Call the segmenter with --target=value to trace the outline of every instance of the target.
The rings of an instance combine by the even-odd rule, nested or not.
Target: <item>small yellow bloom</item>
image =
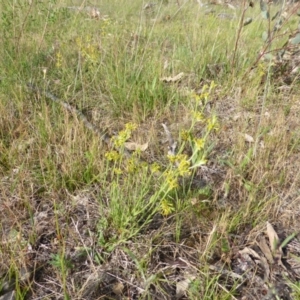
[[[120,175],[124,172],[119,168],[114,168],[113,171],[116,175]]]
[[[175,188],[178,187],[178,182],[177,178],[176,173],[171,171],[167,171],[165,175],[166,177],[166,182],[168,186],[168,187],[170,190]]]
[[[202,92],[200,96],[201,101],[203,98],[206,102],[209,96],[209,92],[205,92],[205,93]]]
[[[214,114],[209,120],[208,118],[207,125],[207,130],[210,131],[214,130],[217,131],[219,130],[219,124],[216,116]]]
[[[192,93],[191,96],[193,98],[197,101],[195,102],[199,102],[201,100],[199,95],[195,93]]]
[[[199,139],[195,139],[194,142],[197,150],[202,150],[204,148],[205,144],[205,139],[201,138]]]
[[[106,151],[105,156],[108,161],[118,161],[121,157],[120,155],[117,151],[113,150],[111,151],[107,152]]]
[[[125,129],[120,131],[117,136],[113,137],[112,139],[113,145],[117,148],[122,148],[127,140],[131,137],[131,132],[137,128],[137,125],[133,123],[130,122],[125,125]]]
[[[162,215],[167,216],[169,215],[175,210],[174,205],[172,202],[166,199],[163,199],[161,202],[160,208],[161,206]]]
[[[129,139],[130,135],[130,133],[125,130],[123,130],[119,132],[118,136],[114,136],[112,139],[112,141],[114,145],[116,148],[120,148],[124,146],[125,142]]]
[[[134,123],[130,122],[126,124],[125,125],[125,131],[130,131],[130,132],[135,130],[137,127],[138,126]]]
[[[76,37],[75,41],[78,47],[81,48],[82,46],[82,41],[80,37]]]
[[[172,164],[176,162],[177,158],[176,159],[176,155],[169,154],[168,156],[167,154],[167,157],[170,163],[172,163]]]
[[[188,175],[190,174],[189,169],[190,164],[188,160],[187,155],[183,154],[177,154],[175,157],[175,161],[177,166],[179,175],[182,176]]]
[[[190,164],[186,157],[182,159],[181,159],[178,164],[178,171],[180,176],[188,176],[192,173],[189,170]]]
[[[131,157],[127,162],[127,169],[128,173],[134,173],[136,172],[138,168],[138,164],[135,158],[133,157]]]
[[[205,120],[204,116],[201,112],[197,111],[192,111],[192,117],[195,122],[203,122]]]
[[[259,65],[258,63],[257,72],[258,70],[258,75],[260,78],[264,76],[266,73],[265,67],[261,62]]]
[[[150,169],[152,174],[155,173],[156,173],[160,171],[160,167],[158,163],[155,163],[151,164],[151,165]]]
[[[209,87],[210,91],[214,89],[217,85],[214,81],[211,81],[210,88]]]
[[[62,55],[60,51],[58,51],[55,56],[56,60],[56,65],[55,63],[56,67],[56,68],[60,68],[62,65]]]
[[[183,141],[187,141],[189,140],[191,136],[190,132],[186,130],[182,130],[180,133],[181,138]]]
[[[205,84],[202,88],[201,94],[205,93],[209,88],[207,84]]]

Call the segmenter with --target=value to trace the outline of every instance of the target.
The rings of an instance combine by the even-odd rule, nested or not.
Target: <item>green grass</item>
[[[241,296],[240,282],[219,270],[232,268],[238,251],[255,241],[267,221],[282,227],[289,233],[297,230],[299,171],[299,102],[297,95],[299,85],[296,79],[286,90],[278,91],[277,87],[287,87],[280,76],[272,75],[268,64],[257,56],[266,45],[261,38],[269,23],[261,17],[259,8],[248,9],[244,17],[253,17],[253,23],[245,27],[239,27],[242,11],[216,6],[216,14],[208,14],[193,1],[159,2],[150,10],[143,10],[144,1],[97,1],[101,18],[91,19],[87,13],[71,10],[68,6],[93,6],[85,1],[13,1],[3,0],[0,5],[0,115],[0,229],[2,241],[0,248],[0,293],[6,293],[5,284],[10,277],[17,299],[124,299],[174,299],[181,293],[179,281],[184,287],[181,295],[190,299],[235,299]],[[107,129],[112,138],[109,145],[85,127],[80,119],[46,96],[45,90],[80,110],[100,130]],[[283,28],[289,31],[269,45],[270,49],[281,47],[288,39],[288,33],[298,25],[293,16]],[[225,11],[233,15],[232,19],[220,19],[215,15]],[[300,294],[297,283],[290,282],[294,295]],[[34,83],[40,92],[34,92],[27,88],[27,83]],[[128,151],[126,142],[132,142],[137,149]],[[184,76],[178,81],[171,80],[182,71]],[[178,144],[172,153],[173,141]],[[24,278],[24,269],[31,275]]]

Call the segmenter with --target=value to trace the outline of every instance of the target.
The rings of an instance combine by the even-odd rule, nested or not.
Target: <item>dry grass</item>
[[[70,10],[65,7],[77,5],[68,1],[50,1],[46,4],[29,1],[22,5],[5,1],[0,5],[2,34],[0,86],[0,233],[0,295],[14,294],[15,299],[261,299],[296,299],[299,295],[297,259],[300,253],[296,242],[284,247],[283,265],[266,263],[268,256],[259,242],[267,236],[265,222],[273,224],[281,242],[289,235],[299,231],[299,183],[299,118],[298,79],[289,85],[276,76],[269,78],[268,64],[257,62],[257,54],[262,47],[261,33],[267,25],[261,21],[258,8],[248,9],[245,16],[252,16],[256,22],[242,28],[236,43],[241,10],[232,11],[217,5],[216,10],[237,15],[231,20],[222,20],[213,15],[205,15],[195,2],[158,4],[152,9],[144,10],[142,0],[130,5],[125,0],[99,4],[100,18],[92,19],[83,11]],[[80,118],[46,96],[48,91],[83,112],[89,121],[119,140],[121,147],[105,142],[85,126]],[[182,154],[175,162],[168,158],[169,142],[161,123],[166,124],[177,144],[176,154]],[[141,145],[148,142],[146,151],[124,151],[123,133],[131,141]],[[250,248],[261,256],[259,268],[265,268],[258,276]],[[181,80],[166,82],[161,77],[173,77],[181,72],[185,73]],[[33,81],[39,88],[39,92],[30,91],[25,85]],[[128,130],[129,121],[138,125],[134,131]],[[110,161],[107,157],[116,152],[120,158]],[[184,163],[186,158],[194,168],[192,173]],[[202,115],[203,121],[196,120],[195,112]],[[196,140],[205,144],[197,150]],[[171,187],[170,180],[175,178],[178,182]],[[204,164],[196,166],[200,159],[206,160]],[[296,258],[291,264],[290,251]]]

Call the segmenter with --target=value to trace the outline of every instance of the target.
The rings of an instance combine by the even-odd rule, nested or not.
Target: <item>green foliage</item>
[[[224,277],[213,274],[207,265],[223,259],[220,254],[232,255],[239,245],[232,246],[229,234],[240,235],[248,223],[253,227],[272,217],[271,209],[282,193],[292,193],[298,182],[291,183],[287,160],[299,149],[299,133],[292,131],[294,124],[286,130],[289,117],[295,114],[296,100],[289,95],[285,98],[276,90],[271,74],[275,74],[278,60],[281,72],[292,73],[287,64],[294,60],[300,40],[297,15],[286,18],[283,11],[274,14],[273,7],[261,0],[254,19],[246,0],[235,12],[231,20],[221,20],[217,13],[207,14],[192,1],[161,1],[148,11],[142,7],[143,1],[103,1],[99,18],[92,19],[82,10],[76,10],[68,6],[70,1],[4,1],[0,5],[1,58],[0,65],[0,172],[2,176],[0,186],[5,223],[1,229],[5,238],[1,251],[9,260],[0,258],[6,271],[10,263],[17,270],[27,262],[27,255],[39,253],[41,247],[50,253],[50,268],[56,277],[53,281],[65,298],[83,298],[83,290],[96,269],[104,270],[103,281],[110,289],[115,283],[106,284],[107,270],[115,280],[128,285],[113,297],[130,297],[133,287],[141,285],[146,296],[161,298],[168,283],[174,296],[178,273],[191,267],[198,276],[188,281],[185,292],[190,299],[231,299],[237,292],[231,282],[222,289],[219,283]],[[61,101],[81,111],[98,128],[107,130],[112,137],[107,143],[89,131],[75,112],[66,110]],[[72,279],[78,265],[88,273],[87,277]],[[16,238],[7,237],[6,229],[18,227]],[[27,292],[17,278],[16,289],[21,296]],[[27,83],[35,83],[39,88],[28,93]],[[56,96],[54,102],[46,96],[47,91]],[[180,259],[190,250],[192,254],[185,261]],[[291,235],[282,244],[288,244],[295,235]],[[282,124],[278,114],[284,109]],[[101,281],[96,289],[105,289]],[[79,249],[79,255],[69,256]],[[246,132],[250,138],[243,140]]]

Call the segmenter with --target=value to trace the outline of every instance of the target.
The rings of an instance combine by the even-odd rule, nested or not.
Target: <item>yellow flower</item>
[[[112,141],[114,145],[116,148],[120,148],[124,146],[125,142],[129,139],[130,135],[130,133],[125,130],[123,130],[119,132],[118,136],[114,136],[112,139]]]
[[[205,93],[209,88],[207,84],[205,84],[202,88],[201,94]]]
[[[204,148],[205,144],[205,139],[201,138],[199,139],[195,139],[194,142],[197,150],[202,150]]]
[[[119,153],[117,151],[113,150],[108,152],[107,153],[106,151],[105,156],[108,161],[116,161],[120,159],[121,157]]]
[[[133,157],[131,157],[127,162],[127,169],[128,173],[134,173],[136,172],[138,168],[138,164],[135,158]]]
[[[135,130],[137,127],[138,126],[134,123],[130,122],[126,124],[125,125],[125,131],[130,131],[130,132]]]
[[[182,130],[180,133],[181,139],[184,141],[188,141],[189,140],[191,135],[190,136],[190,132],[186,130]]]
[[[214,114],[209,120],[208,118],[207,125],[207,130],[210,131],[214,130],[218,131],[219,129],[219,124],[216,116]]]
[[[178,155],[177,154],[177,158],[176,162],[178,163],[178,171],[180,176],[184,176],[192,174],[191,173],[189,170],[190,164],[188,160],[186,155],[182,154]]]
[[[76,37],[75,41],[78,47],[81,49],[82,45],[82,41],[80,37]]]
[[[211,81],[210,88],[209,89],[210,91],[214,89],[217,85],[214,81]]]
[[[169,154],[168,156],[167,154],[167,157],[170,163],[173,163],[171,164],[175,163],[177,158],[176,159],[176,155]]]
[[[202,100],[203,98],[206,102],[209,96],[209,92],[203,92],[200,94],[200,99]]]
[[[195,122],[203,122],[205,120],[204,116],[201,112],[197,111],[192,111],[192,117]]]
[[[113,171],[116,175],[120,175],[124,172],[119,168],[114,168]]]
[[[167,216],[169,215],[175,210],[174,205],[172,202],[166,199],[163,199],[161,202],[160,208],[161,206],[162,215]]]
[[[56,58],[56,65],[55,63],[56,67],[56,68],[60,68],[62,65],[62,55],[60,51],[58,51],[55,56]]]
[[[122,148],[127,140],[131,137],[131,132],[137,128],[137,125],[133,123],[130,122],[130,123],[125,124],[125,129],[120,131],[118,135],[112,138],[113,145],[117,148]]]
[[[166,182],[168,186],[168,187],[170,190],[175,188],[178,187],[178,182],[177,177],[175,172],[171,171],[167,171],[165,174],[166,178]]]
[[[156,173],[160,171],[160,167],[158,163],[155,163],[151,164],[151,165],[150,169],[152,174]]]

